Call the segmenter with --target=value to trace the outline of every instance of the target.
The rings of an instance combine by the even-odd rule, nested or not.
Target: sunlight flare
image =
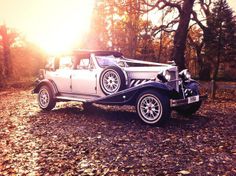
[[[77,6],[73,8],[67,9],[62,12],[57,14],[58,15],[53,15],[53,18],[50,18],[50,24],[47,25],[42,31],[39,35],[33,36],[36,43],[37,43],[45,50],[50,54],[59,54],[67,51],[71,49],[82,40],[82,38],[89,29],[90,25],[93,5],[92,1],[89,2],[91,3],[85,3],[81,1],[77,1],[73,4],[76,4]]]
[[[43,49],[50,54],[55,54],[71,49],[76,42],[77,45],[84,35],[89,29],[91,20],[92,13],[94,5],[94,0],[90,0],[86,1],[82,0],[71,0],[67,1],[63,0],[57,1],[59,0],[36,0],[32,1],[30,0],[18,1],[14,0],[4,1],[4,8],[0,8],[1,14],[0,21],[6,21],[8,26],[15,28],[16,27],[18,31],[23,33],[28,40],[38,45]],[[11,6],[13,2],[15,5]]]

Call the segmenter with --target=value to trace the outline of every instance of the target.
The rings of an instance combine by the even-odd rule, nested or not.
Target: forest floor
[[[50,112],[42,112],[38,107],[36,99],[36,95],[31,95],[31,91],[28,87],[27,89],[12,89],[0,92],[0,175],[116,175],[218,175],[236,175],[236,99],[236,90],[218,92],[216,101],[209,100],[205,101],[200,110],[190,118],[186,118],[173,112],[172,117],[168,123],[161,127],[150,126],[143,123],[137,116],[132,107],[100,106],[96,105],[89,110],[83,110],[81,104],[72,102],[62,103],[58,103],[55,109]]]

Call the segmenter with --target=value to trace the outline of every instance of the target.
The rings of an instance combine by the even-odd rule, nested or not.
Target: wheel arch
[[[39,93],[40,88],[43,86],[48,86],[52,91],[54,97],[54,99],[57,93],[58,95],[58,90],[55,84],[52,80],[48,80],[44,79],[45,80],[40,81],[33,90],[32,93]]]
[[[130,105],[135,105],[137,100],[138,96],[145,91],[150,90],[152,90],[160,93],[165,95],[169,98],[171,98],[174,92],[174,90],[170,89],[171,88],[166,85],[162,83],[152,82],[151,83],[147,83],[140,85],[136,87],[132,87],[118,92],[93,101],[93,103],[103,104],[120,105],[125,105],[123,104]]]
[[[159,87],[149,86],[151,87],[145,87],[141,89],[138,90],[133,97],[131,101],[131,104],[135,105],[136,101],[137,103],[138,98],[143,92],[150,91],[158,92],[159,93],[165,95],[169,98],[171,98],[172,93],[168,90],[167,89],[163,89]]]

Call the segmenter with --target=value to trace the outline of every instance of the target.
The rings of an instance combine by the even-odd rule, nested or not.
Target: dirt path
[[[190,119],[184,118],[174,113],[172,114],[173,118],[163,127],[155,127],[146,125],[139,120],[131,107],[124,107],[96,106],[91,109],[86,111],[81,108],[80,104],[74,103],[59,103],[53,112],[41,112],[37,105],[36,96],[30,94],[30,89],[27,90],[13,90],[0,92],[0,175],[115,175],[232,175],[236,175],[236,142],[235,137],[236,125],[236,101],[233,101],[231,97],[235,96],[235,92],[224,95],[225,99],[219,99],[213,102],[207,101],[203,106],[199,112]]]

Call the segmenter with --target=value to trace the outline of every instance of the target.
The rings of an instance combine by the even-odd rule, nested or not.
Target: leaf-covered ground
[[[6,91],[0,91],[0,175],[115,175],[225,175],[236,175],[236,113],[236,102],[234,99],[236,95],[235,91],[226,92],[222,92],[217,96],[221,98],[214,101],[206,101],[199,112],[191,118],[185,118],[173,112],[171,120],[164,127],[155,127],[147,125],[141,122],[134,112],[133,108],[127,107],[96,106],[88,110],[83,110],[80,104],[76,103],[59,103],[53,111],[49,112],[41,112],[37,105],[36,96],[31,94],[29,89],[25,90],[13,89]]]

